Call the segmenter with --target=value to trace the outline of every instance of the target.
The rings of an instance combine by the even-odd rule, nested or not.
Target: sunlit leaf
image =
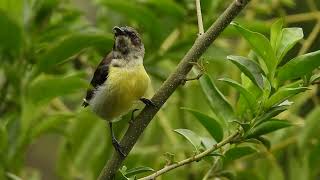
[[[252,82],[258,86],[259,88],[263,89],[263,85],[264,85],[263,81],[263,77],[262,75],[263,71],[257,63],[245,57],[237,56],[227,56],[228,61],[229,60],[237,66],[246,76],[250,78]]]
[[[284,28],[281,33],[280,38],[280,39],[277,45],[277,49],[276,54],[279,61],[280,62],[287,53],[297,42],[303,38],[303,30],[300,28]]]
[[[198,151],[201,146],[201,140],[199,136],[192,131],[187,129],[175,129],[174,131],[181,135],[189,141],[194,147],[197,151]]]
[[[154,171],[155,170],[149,167],[141,166],[142,167],[131,168],[133,169],[126,170],[125,175],[125,176],[129,177],[139,174],[146,172]]]
[[[301,77],[306,74],[309,73],[316,68],[320,66],[320,50],[317,51],[299,56],[291,60],[283,66],[278,70],[278,76],[279,80],[283,81],[297,78]]]
[[[277,64],[277,60],[275,54],[275,53],[272,48],[268,39],[263,35],[259,33],[251,31],[247,29],[242,27],[236,23],[233,23],[233,25],[241,34],[248,42],[253,50],[255,51],[257,55],[261,57],[264,61],[268,68],[269,73],[273,74],[275,70]]]
[[[279,19],[272,24],[270,34],[270,41],[271,45],[275,52],[276,52],[277,43],[278,43],[281,37],[281,32],[283,24],[283,19],[281,19],[283,18]]]
[[[277,105],[282,102],[286,100],[292,96],[305,91],[309,89],[306,87],[298,87],[296,88],[281,88],[268,99],[265,103],[265,107],[268,108],[272,107],[273,106]]]
[[[212,117],[206,115],[202,113],[192,109],[187,108],[183,108],[183,109],[188,111],[192,113],[196,118],[206,129],[214,139],[218,142],[220,142],[223,138],[223,130],[219,122],[220,121],[218,121]]]
[[[249,146],[244,146],[242,147],[235,147],[228,150],[227,151],[224,155],[225,156],[224,160],[224,164],[227,164],[235,160],[240,158],[251,154],[257,152],[256,150]]]
[[[273,119],[269,120],[260,124],[255,127],[254,127],[247,132],[245,136],[247,138],[255,138],[260,136],[266,134],[273,132],[277,130],[291,126],[292,126],[292,123],[288,121],[284,120]]]
[[[38,67],[40,71],[48,71],[49,69],[54,67],[60,64],[65,62],[78,53],[82,50],[89,47],[94,47],[98,45],[101,45],[105,47],[112,47],[113,40],[112,36],[108,35],[104,35],[93,33],[83,34],[85,33],[77,33],[79,34],[74,34],[67,37],[59,43],[55,45],[49,51],[39,57]]]
[[[201,88],[204,93],[206,98],[208,101],[211,108],[216,115],[222,120],[222,124],[225,126],[226,122],[230,122],[236,119],[233,111],[232,107],[221,92],[219,90],[209,76],[210,75],[204,74],[199,80]],[[200,72],[195,72],[198,73]]]

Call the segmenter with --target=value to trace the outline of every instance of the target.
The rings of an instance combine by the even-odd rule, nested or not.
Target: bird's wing
[[[95,71],[92,79],[90,83],[91,85],[91,86],[87,91],[86,96],[82,105],[82,106],[87,107],[94,94],[94,91],[101,85],[106,81],[108,74],[109,70],[109,66],[113,57],[112,53],[109,53],[108,55],[104,57],[100,63]]]

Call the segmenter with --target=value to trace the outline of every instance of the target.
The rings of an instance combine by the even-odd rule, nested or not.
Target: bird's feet
[[[139,99],[141,100],[139,101],[141,101],[147,106],[155,106],[153,107],[157,106],[153,103],[155,102],[153,102],[149,99],[143,97]]]
[[[134,118],[134,113],[140,109],[134,109],[131,114],[131,117],[129,123],[130,125],[133,124],[134,120],[135,116]]]
[[[125,157],[127,156],[127,154],[123,152],[123,150],[118,141],[114,138],[112,138],[112,143],[115,149],[119,154],[120,156]]]

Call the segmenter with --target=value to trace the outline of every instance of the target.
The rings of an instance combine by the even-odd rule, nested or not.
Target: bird
[[[112,143],[116,151],[122,156],[126,156],[121,146],[115,137],[112,126],[113,122],[119,121],[122,116],[132,111],[132,117],[135,110],[135,106],[141,101],[148,106],[154,106],[153,102],[145,97],[146,94],[151,82],[149,76],[144,67],[143,62],[145,51],[144,45],[140,36],[134,28],[128,26],[120,27],[116,26],[113,28],[114,36],[114,44],[112,49],[101,61],[97,67],[91,80],[90,85],[83,100],[82,107],[91,107],[91,110],[101,118],[107,121],[109,125]]]

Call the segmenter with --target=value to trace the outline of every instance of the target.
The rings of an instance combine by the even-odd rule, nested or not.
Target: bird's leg
[[[129,123],[130,125],[133,124],[134,120],[134,113],[140,109],[134,109],[131,114],[131,117]]]
[[[119,143],[116,139],[114,134],[112,126],[112,122],[109,122],[110,131],[112,140],[112,143],[115,149],[119,154],[120,155],[124,157],[128,156],[123,152],[123,151]]]
[[[141,100],[139,101],[141,101],[147,106],[156,106],[151,100],[143,97],[139,99]]]

